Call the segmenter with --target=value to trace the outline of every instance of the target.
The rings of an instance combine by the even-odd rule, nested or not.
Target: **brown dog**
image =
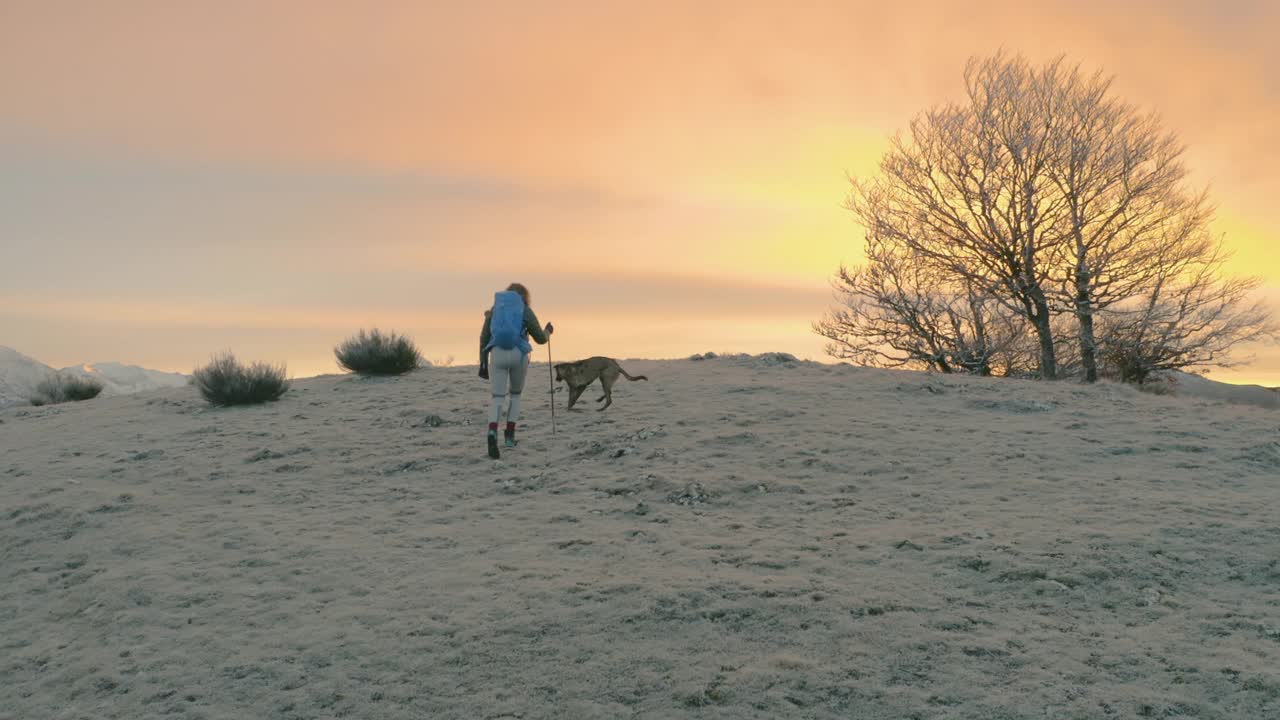
[[[612,404],[611,389],[619,376],[625,377],[629,380],[647,380],[646,376],[631,376],[612,358],[598,356],[570,363],[559,363],[555,365],[555,381],[565,381],[569,388],[568,409],[572,409],[575,403],[588,386],[599,378],[605,393],[596,402],[607,401],[599,410],[604,410]]]

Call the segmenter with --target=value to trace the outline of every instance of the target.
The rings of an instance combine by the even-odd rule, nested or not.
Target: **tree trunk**
[[[1075,308],[1075,319],[1080,323],[1080,362],[1084,367],[1084,382],[1091,383],[1098,382],[1098,352],[1097,343],[1093,335],[1093,307],[1086,296],[1084,300],[1077,300]]]
[[[1040,347],[1039,368],[1040,378],[1046,380],[1056,380],[1056,354],[1052,332],[1050,311],[1045,293],[1037,287],[1024,292],[1021,300],[1024,312],[1023,316],[1029,321],[1036,332]]]
[[[1040,373],[1043,380],[1057,380],[1056,365],[1056,354],[1047,312],[1036,317],[1034,323],[1040,345]]]
[[[1074,308],[1078,326],[1081,360],[1086,382],[1093,383],[1098,380],[1098,372],[1091,283],[1092,277],[1087,257],[1087,247],[1084,242],[1079,229],[1082,223],[1078,218],[1079,213],[1075,211],[1075,252],[1076,256]]]
[[[1081,358],[1086,382],[1092,383],[1098,380],[1098,373],[1093,311],[1087,274],[1083,277],[1077,275],[1076,317],[1078,321]]]
[[[1084,372],[1085,381],[1089,383],[1097,382],[1098,376],[1098,371],[1094,333],[1094,324],[1092,315],[1087,311],[1078,315],[1081,352],[1081,359]]]
[[[1048,300],[1044,296],[1044,292],[1038,288],[1033,288],[1027,295],[1027,304],[1029,311],[1027,317],[1036,329],[1036,336],[1041,344],[1041,380],[1057,380],[1057,353],[1053,348],[1053,329],[1050,324],[1051,315],[1048,309]]]

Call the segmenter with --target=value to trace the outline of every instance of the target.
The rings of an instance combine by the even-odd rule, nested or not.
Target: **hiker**
[[[510,397],[504,434],[505,446],[510,449],[516,446],[515,431],[531,348],[529,336],[539,344],[546,344],[554,329],[551,322],[542,327],[530,305],[530,294],[526,287],[518,283],[513,283],[504,291],[496,293],[493,308],[486,312],[480,339],[481,351],[479,377],[491,380],[492,399],[487,436],[489,457],[496,459],[500,457],[497,441],[497,430],[504,399]]]

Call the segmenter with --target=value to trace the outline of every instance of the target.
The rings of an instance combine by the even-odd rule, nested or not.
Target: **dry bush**
[[[36,386],[35,394],[29,400],[33,406],[38,406],[86,400],[97,397],[104,389],[102,383],[95,379],[77,375],[63,374],[59,373],[43,381]]]
[[[420,354],[414,343],[406,337],[393,332],[384,334],[376,328],[371,331],[360,330],[356,336],[349,338],[337,346],[334,351],[339,367],[361,375],[400,375],[416,369],[422,362]]]
[[[259,404],[277,400],[289,389],[285,366],[257,362],[247,366],[240,364],[230,352],[214,357],[209,364],[193,371],[192,381],[202,396],[210,403],[217,406],[227,406]]]

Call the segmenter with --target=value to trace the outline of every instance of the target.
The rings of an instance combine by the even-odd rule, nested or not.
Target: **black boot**
[[[499,459],[500,457],[496,430],[489,430],[487,436],[488,455],[491,459]]]
[[[515,437],[515,430],[510,428],[504,430],[504,443],[506,448],[514,448],[517,444]]]

